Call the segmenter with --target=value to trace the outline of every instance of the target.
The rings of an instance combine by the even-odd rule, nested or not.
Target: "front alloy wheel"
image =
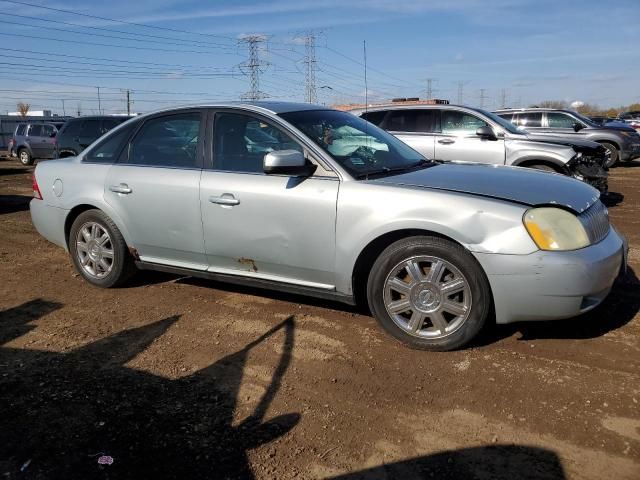
[[[468,318],[472,304],[472,294],[467,280],[457,268],[442,258],[427,256],[419,256],[404,260],[394,267],[385,281],[384,298],[386,311],[397,326],[408,334],[420,338],[441,338],[458,330]]]
[[[486,275],[476,260],[464,247],[447,239],[425,235],[410,237],[397,241],[386,248],[375,261],[370,272],[367,284],[367,298],[371,312],[385,330],[394,337],[413,348],[442,351],[456,349],[466,344],[476,336],[486,321],[491,303],[491,293]]]

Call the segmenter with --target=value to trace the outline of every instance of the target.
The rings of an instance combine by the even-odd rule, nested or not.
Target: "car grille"
[[[578,216],[586,231],[592,245],[593,244],[598,243],[606,237],[609,232],[610,226],[607,208],[599,201]]]

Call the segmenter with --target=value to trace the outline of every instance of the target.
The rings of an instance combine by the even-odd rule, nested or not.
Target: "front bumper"
[[[538,251],[528,255],[513,255],[478,253],[473,253],[485,271],[492,289],[495,304],[496,322],[501,324],[527,320],[550,320],[574,317],[595,307],[608,295],[614,282],[625,266],[627,245],[621,235],[612,227],[609,233],[600,243],[576,251],[562,252]]]
[[[623,161],[628,161],[640,157],[640,142],[631,142],[624,145],[624,149],[621,153],[620,159]]]

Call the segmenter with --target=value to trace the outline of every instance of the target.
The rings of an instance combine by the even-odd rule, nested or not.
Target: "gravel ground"
[[[9,159],[0,162],[0,478],[58,479],[345,478],[453,478],[640,479],[640,286],[633,270],[596,311],[572,320],[543,323],[525,323],[489,328],[471,348],[445,354],[409,350],[384,334],[371,317],[339,304],[158,273],[140,273],[128,287],[111,291],[93,288],[77,276],[66,253],[37,235],[29,218],[30,170]],[[640,272],[640,162],[611,171],[611,189],[624,195],[624,200],[609,207],[613,223],[630,239],[630,267]]]

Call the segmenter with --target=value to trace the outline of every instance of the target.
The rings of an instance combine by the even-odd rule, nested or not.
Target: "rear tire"
[[[483,327],[488,316],[491,303],[491,294],[488,282],[483,270],[472,255],[460,245],[438,237],[426,236],[414,236],[394,242],[382,252],[372,267],[367,284],[367,296],[370,309],[376,319],[387,332],[411,348],[436,351],[446,351],[459,348],[471,341]]]
[[[27,149],[25,148],[20,148],[17,153],[18,159],[23,166],[29,166],[33,164],[33,159],[31,155]]]
[[[119,286],[126,282],[137,270],[120,231],[110,218],[102,211],[94,209],[83,212],[76,218],[71,227],[68,242],[70,254],[75,267],[79,274],[90,283],[98,287],[107,288]]]
[[[605,163],[605,167],[610,168],[614,166],[617,162],[619,158],[619,152],[618,148],[614,145],[606,142],[602,142],[601,145],[607,149],[609,153],[608,158]]]

